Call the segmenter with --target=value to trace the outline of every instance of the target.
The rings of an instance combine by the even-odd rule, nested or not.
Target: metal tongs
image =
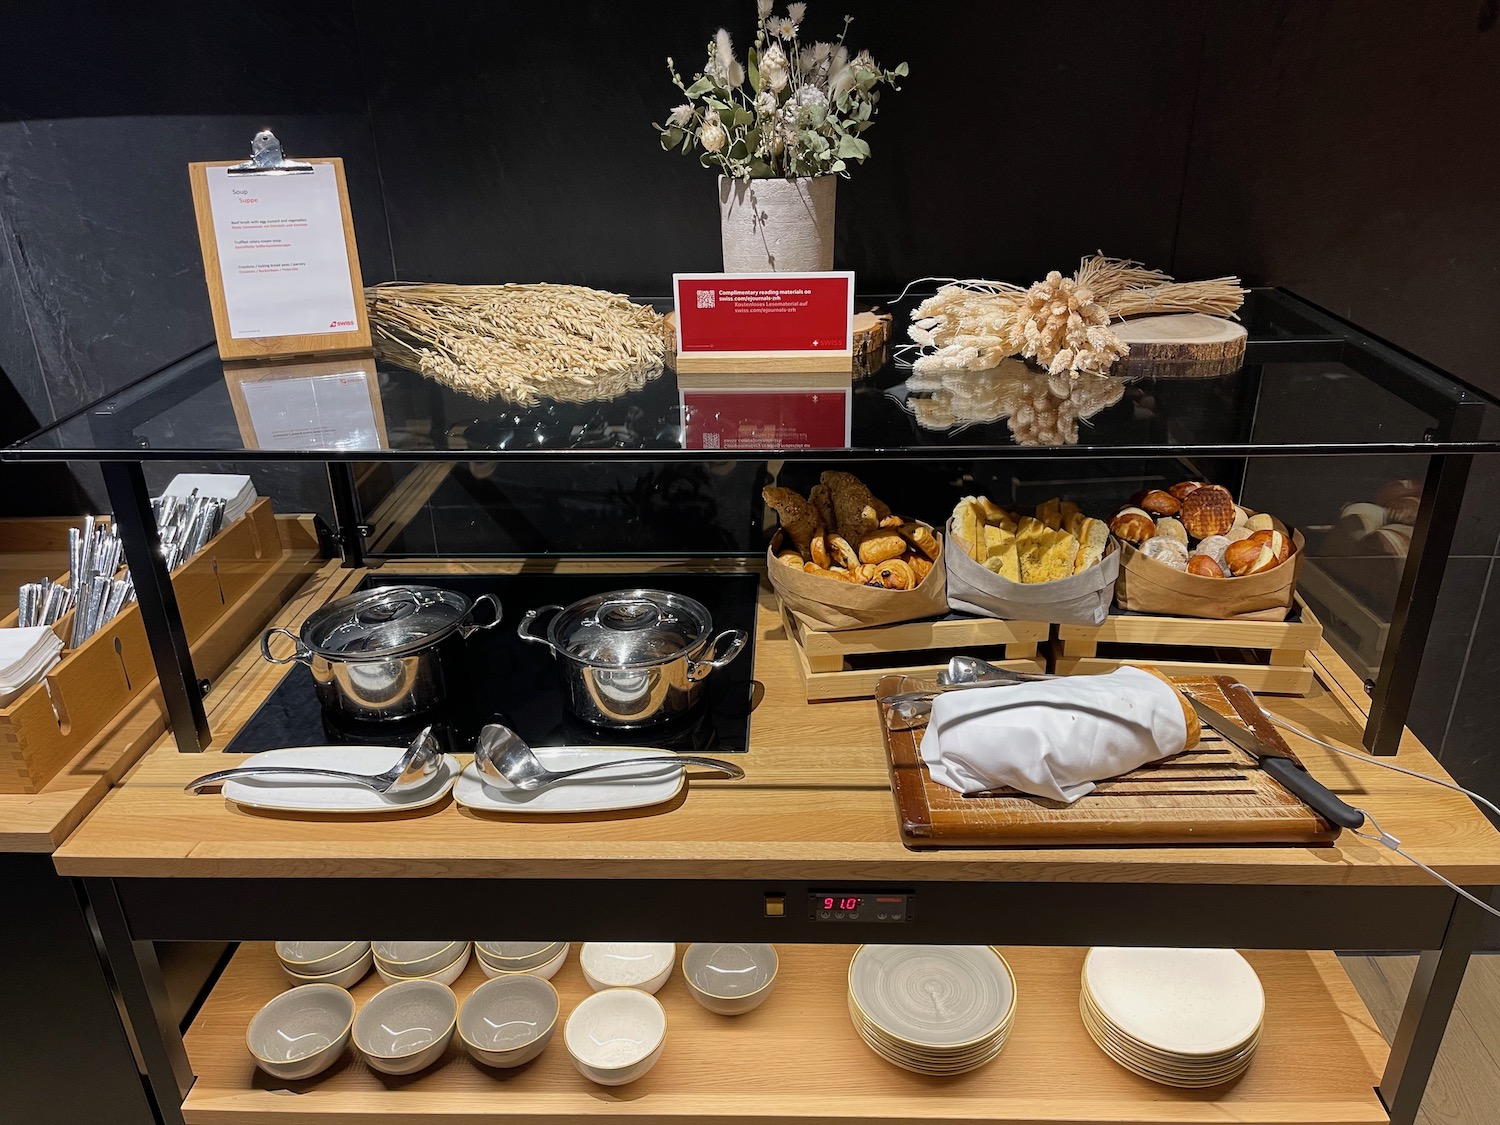
[[[933,698],[951,691],[1010,686],[1050,680],[1058,677],[1044,673],[1035,673],[1003,668],[977,657],[957,655],[951,658],[947,666],[937,677],[938,687],[899,691],[876,696],[877,702],[887,709],[894,729],[909,729],[931,712]]]

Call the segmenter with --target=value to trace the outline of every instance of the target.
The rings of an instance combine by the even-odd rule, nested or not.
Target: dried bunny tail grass
[[[381,354],[481,400],[501,397],[527,407],[545,399],[579,403],[614,397],[643,385],[661,372],[664,343],[660,316],[648,306],[635,305],[624,296],[577,286],[548,284],[460,285],[387,283],[365,290],[370,318]]]
[[[1177,282],[1142,288],[1122,290],[1099,301],[1115,317],[1155,313],[1193,312],[1233,318],[1243,303],[1245,294],[1238,277],[1229,276],[1215,279],[1183,283]]]

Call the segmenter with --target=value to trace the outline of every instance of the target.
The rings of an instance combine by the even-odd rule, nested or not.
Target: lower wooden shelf
[[[183,1107],[187,1125],[309,1122],[330,1125],[421,1120],[456,1125],[506,1118],[559,1123],[614,1117],[673,1123],[752,1123],[807,1119],[851,1125],[868,1122],[1033,1123],[1088,1122],[1133,1125],[1214,1121],[1362,1125],[1389,1120],[1373,1090],[1387,1047],[1333,954],[1292,951],[1247,951],[1266,988],[1268,1003],[1263,1040],[1248,1074],[1232,1084],[1206,1091],[1181,1091],[1141,1080],[1108,1060],[1085,1035],[1076,1005],[1083,949],[1004,948],[1018,980],[1017,1016],[1011,1039],[996,1062],[956,1079],[923,1077],[900,1070],[870,1053],[851,1028],[844,1000],[851,946],[778,946],[782,966],[774,993],[760,1009],[738,1018],[715,1016],[694,1003],[677,973],[659,993],[669,1018],[665,1053],[655,1069],[629,1087],[595,1087],[573,1069],[559,1031],[540,1059],[515,1071],[489,1071],[470,1060],[456,1041],[439,1064],[415,1076],[394,1079],[373,1072],[350,1051],[330,1072],[306,1082],[285,1083],[258,1072],[244,1045],[244,1028],[259,1006],[286,987],[269,944],[243,945],[201,1010],[186,1040],[196,1082]],[[565,1016],[586,994],[575,945],[556,980]],[[485,978],[473,963],[454,987],[461,999]],[[361,1003],[382,986],[373,974],[354,990]]]

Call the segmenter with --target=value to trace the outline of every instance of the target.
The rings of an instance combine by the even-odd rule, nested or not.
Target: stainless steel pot
[[[576,717],[596,727],[631,728],[649,725],[689,711],[697,702],[707,676],[737,658],[749,639],[746,631],[731,629],[712,636],[712,620],[706,608],[694,599],[660,590],[636,589],[610,592],[576,602],[566,608],[551,604],[528,611],[516,628],[521,639],[549,646],[559,664],[567,707]],[[544,638],[531,632],[531,626],[541,614],[553,612]]]
[[[309,617],[297,635],[284,628],[271,628],[261,638],[262,657],[273,664],[306,663],[311,671],[317,696],[325,711],[338,718],[366,721],[397,721],[430,711],[443,702],[464,638],[500,623],[501,604],[489,593],[473,600],[455,591],[416,585],[394,585],[367,590],[333,601]],[[270,641],[277,633],[290,637],[296,648],[282,658],[272,655]],[[475,624],[472,617],[482,602],[491,605],[495,618],[484,624]]]

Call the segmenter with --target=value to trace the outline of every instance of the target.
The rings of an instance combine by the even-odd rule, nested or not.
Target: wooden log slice
[[[1147,375],[1158,377],[1210,377],[1233,372],[1243,364],[1248,332],[1236,321],[1204,314],[1191,313],[1144,316],[1112,324],[1111,329],[1129,348],[1129,354],[1116,368],[1116,374]]]

